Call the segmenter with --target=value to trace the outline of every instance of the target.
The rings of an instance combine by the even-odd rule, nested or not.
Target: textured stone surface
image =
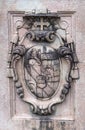
[[[0,0],[0,47],[0,130],[12,130],[10,129],[18,130],[54,130],[85,130],[85,104],[85,72],[84,74],[85,68],[85,21],[85,1],[83,0],[36,0]],[[47,124],[45,123],[41,122],[41,127],[40,124],[39,117],[38,120],[35,117],[29,119],[28,120],[28,116],[25,113],[27,113],[29,111],[27,106],[28,105],[21,102],[18,97],[15,97],[13,96],[12,98],[13,89],[11,89],[12,85],[9,82],[7,78],[7,65],[8,55],[7,57],[8,51],[8,19],[7,15],[8,11],[28,11],[34,9],[36,8],[37,9],[45,9],[47,8],[53,11],[76,11],[75,16],[75,24],[71,26],[73,26],[72,32],[74,32],[74,29],[76,29],[76,33],[72,33],[72,36],[76,43],[76,47],[77,53],[80,63],[79,62],[80,74],[80,80],[77,81],[74,86],[75,88],[71,90],[71,93],[73,93],[75,89],[74,97],[75,96],[73,103],[73,108],[71,105],[71,109],[75,109],[75,113],[73,113],[72,119],[73,121],[73,115],[75,119],[75,126],[73,122],[74,121],[68,122],[69,118],[67,110],[65,108],[68,99],[65,100],[64,107],[62,106],[64,105],[59,105],[58,109],[58,113],[55,115],[59,115],[57,120],[62,120],[62,116],[64,120],[67,120],[65,126],[65,123],[58,123],[55,121],[53,122],[56,122],[55,125],[54,124],[50,127],[50,122],[48,126],[43,126]],[[16,100],[16,98],[17,98],[17,103],[15,105],[14,103],[12,104],[17,106],[17,112],[13,112],[16,113],[20,113],[18,114],[23,116],[21,117],[14,115],[17,117],[10,117],[11,110],[10,107],[10,102],[12,102]],[[24,110],[24,115],[22,112]],[[35,118],[36,120],[33,120],[33,118]],[[25,118],[24,120],[23,118],[24,116]],[[11,99],[10,97],[11,94]],[[20,104],[19,106],[17,105]],[[53,125],[55,126],[54,128]],[[62,112],[63,110],[63,114]]]

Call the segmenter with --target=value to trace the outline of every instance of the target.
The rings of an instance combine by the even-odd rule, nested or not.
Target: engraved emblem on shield
[[[14,84],[16,88],[17,93],[21,99],[27,103],[29,103],[31,108],[32,112],[39,115],[48,115],[53,114],[54,111],[55,113],[55,105],[63,102],[70,89],[72,86],[72,82],[77,79],[79,78],[79,70],[77,66],[78,62],[78,58],[77,57],[75,48],[75,44],[68,33],[67,32],[68,24],[66,21],[62,21],[60,16],[56,13],[52,13],[47,11],[46,13],[37,13],[25,14],[22,16],[22,20],[17,20],[15,24],[15,30],[16,30],[10,43],[9,58],[9,68],[10,76],[8,77],[13,77]]]
[[[59,58],[56,52],[57,51],[52,48],[48,46],[45,46],[41,45],[39,46],[34,46],[28,50],[27,51],[25,55],[24,63],[25,65],[25,74],[24,72],[25,77],[25,81],[28,88],[38,99],[42,99],[43,100],[51,98],[55,93],[58,87],[58,86],[60,79],[60,65]]]

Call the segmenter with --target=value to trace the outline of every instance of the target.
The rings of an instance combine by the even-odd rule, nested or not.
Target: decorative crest
[[[77,55],[76,57],[75,45],[69,34],[67,32],[68,23],[66,21],[62,21],[60,16],[59,18],[58,13],[52,13],[48,11],[46,12],[48,13],[38,13],[34,12],[30,14],[24,14],[23,19],[23,21],[18,20],[17,22],[16,20],[16,31],[13,38],[10,43],[11,43],[10,58],[9,63],[9,67],[13,72],[13,80],[18,94],[24,101],[29,103],[33,112],[40,115],[48,115],[53,113],[55,109],[55,105],[64,101],[65,97],[68,93],[73,81],[79,78],[79,71],[77,66],[78,62]]]

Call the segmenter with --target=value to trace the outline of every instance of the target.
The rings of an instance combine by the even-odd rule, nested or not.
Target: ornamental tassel
[[[7,76],[8,78],[12,78],[13,76],[13,68],[8,68]]]
[[[79,69],[77,65],[77,64],[79,61],[78,62],[78,57],[77,57],[74,43],[72,40],[72,39],[68,32],[67,31],[66,36],[67,40],[66,38],[68,46],[72,53],[73,57],[73,63],[71,64],[73,64],[71,72],[71,76],[73,80],[75,80],[79,79]]]
[[[75,63],[71,71],[71,76],[73,80],[75,80],[79,79],[79,69],[76,63]]]
[[[13,37],[10,43],[11,43],[10,47],[9,47],[8,60],[8,76],[9,78],[13,77],[13,71],[11,63],[12,57],[12,51],[14,47],[18,44],[19,39],[18,32],[16,32],[13,36]]]
[[[79,69],[77,65],[79,61],[78,62],[78,57],[77,57],[75,48],[74,43],[74,42],[70,43],[69,44],[69,48],[71,49],[73,57],[73,63],[71,64],[73,64],[71,72],[71,76],[73,80],[75,80],[79,79]]]
[[[16,44],[18,44],[19,39],[18,32],[16,31],[12,38],[11,43]]]

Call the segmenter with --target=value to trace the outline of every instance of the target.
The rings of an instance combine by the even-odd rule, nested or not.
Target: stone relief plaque
[[[53,114],[54,111],[55,113],[55,105],[63,102],[70,89],[72,85],[73,81],[79,78],[79,70],[77,66],[78,62],[78,58],[77,57],[75,48],[75,44],[70,35],[67,31],[68,26],[69,26],[67,22],[66,21],[62,21],[60,16],[56,13],[52,13],[47,10],[47,12],[45,13],[39,13],[35,12],[35,11],[31,13],[25,14],[22,16],[22,20],[17,20],[15,26],[15,31],[12,40],[10,41],[9,58],[9,71],[11,71],[14,83],[17,93],[21,99],[27,103],[29,103],[31,108],[32,112],[39,115],[48,115]]]

